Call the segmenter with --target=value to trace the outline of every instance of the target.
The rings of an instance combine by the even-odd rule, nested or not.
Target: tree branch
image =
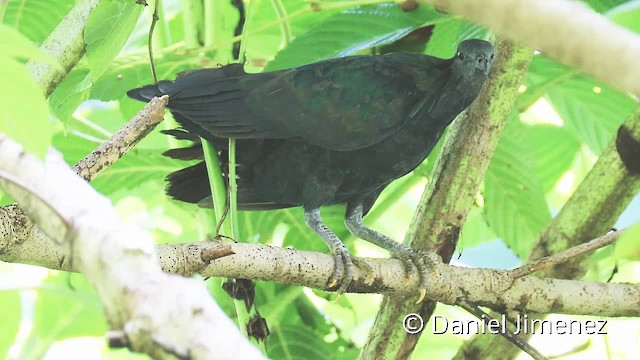
[[[640,54],[640,36],[615,24],[591,9],[583,2],[566,0],[534,0],[530,1],[512,0],[420,0],[424,3],[430,4],[441,10],[455,14],[487,27],[506,39],[540,50],[544,55],[562,62],[596,78],[640,97],[640,69],[637,65]]]
[[[11,182],[0,178],[0,185],[27,210],[29,214],[48,236],[57,240],[64,250],[64,259],[70,258],[74,267],[83,273],[96,289],[101,299],[110,327],[125,335],[120,338],[134,351],[144,352],[155,358],[174,358],[176,348],[192,359],[209,359],[215,357],[261,358],[261,354],[245,339],[212,299],[199,281],[167,274],[160,269],[151,235],[135,226],[121,223],[109,200],[96,192],[70,169],[59,154],[50,151],[43,163],[33,156],[24,152],[18,144],[0,134],[1,172],[11,175]]]
[[[152,131],[158,123],[163,120],[165,106],[168,104],[169,97],[165,95],[159,98],[155,97],[130,121],[108,140],[101,144],[99,147],[76,164],[73,169],[79,175],[86,181],[90,181],[98,175],[103,170],[118,160],[142,139]]]
[[[517,94],[517,90],[527,70],[533,52],[528,49],[513,45],[505,41],[497,41],[493,72],[483,90],[467,111],[456,120],[449,130],[442,154],[437,161],[430,183],[421,200],[406,238],[416,249],[434,249],[447,263],[455,248],[460,230],[476,197],[506,120],[512,110]],[[423,319],[429,319],[435,307],[435,302],[430,301],[415,305],[415,299],[386,296],[361,354],[361,358],[373,358],[382,354],[390,358],[406,358],[413,350],[421,334],[407,334],[400,325],[404,316],[411,313],[420,314]]]
[[[603,236],[576,246],[556,254],[542,258],[509,271],[508,274],[514,279],[526,276],[548,267],[568,262],[570,260],[589,253],[613,243],[625,232],[623,231],[613,231]]]
[[[77,63],[85,52],[84,31],[87,21],[91,12],[98,4],[99,0],[80,0],[75,5],[60,23],[47,38],[40,48],[45,53],[57,59],[62,67],[61,69],[53,64],[30,61],[27,66],[35,81],[42,89],[47,97],[51,94],[68,73]]]
[[[625,284],[612,284],[531,277],[514,279],[508,271],[465,268],[445,264],[432,255],[429,259],[434,264],[433,275],[429,280],[427,291],[431,300],[455,305],[461,298],[503,313],[512,310],[535,313],[558,313],[605,316],[640,316],[640,286]],[[159,244],[156,251],[163,271],[186,276],[200,275],[206,277],[248,278],[256,280],[276,282],[289,285],[298,285],[327,290],[327,279],[333,274],[333,259],[327,254],[255,244],[210,241],[185,244]],[[349,293],[381,293],[397,297],[417,291],[417,279],[408,282],[401,262],[396,259],[361,259],[373,268],[372,281],[358,267]],[[65,259],[51,240],[44,236],[39,236],[20,243],[10,244],[0,255],[2,261],[29,263],[61,270],[76,271],[76,264]],[[220,257],[210,263],[203,260],[203,255],[222,249],[227,256]],[[37,255],[20,250],[21,246],[29,249],[40,248],[45,250]],[[12,259],[12,254],[33,256],[29,258]],[[55,250],[47,257],[43,257],[48,250]],[[603,309],[601,303],[610,304]]]

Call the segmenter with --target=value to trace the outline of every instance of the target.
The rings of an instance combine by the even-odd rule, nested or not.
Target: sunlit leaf
[[[600,154],[612,138],[618,127],[638,104],[628,96],[618,92],[610,87],[584,76],[575,76],[548,91],[547,98],[563,120],[567,129],[576,133],[580,140],[586,143],[595,154]]]
[[[108,67],[124,45],[132,31],[144,7],[134,1],[112,0],[110,1],[101,1],[93,11],[89,17],[84,34],[84,38],[87,45],[86,50],[86,56],[89,63],[91,79],[95,81]]]
[[[75,0],[22,0],[16,1],[10,0],[8,3],[3,23],[6,25],[14,28],[31,40],[37,43],[42,43],[64,17],[77,1]]]
[[[524,125],[520,123],[517,117],[512,116],[506,126],[485,177],[485,189],[484,193],[485,217],[492,230],[521,258],[525,258],[535,237],[549,222],[551,218],[544,196],[543,190],[536,175],[535,160],[532,153],[532,149]]]
[[[3,39],[0,43],[0,54],[20,60],[34,60],[56,64],[58,63],[57,60],[50,56],[46,55],[28,39],[14,29],[0,24],[0,39]]]
[[[277,54],[273,61],[268,64],[267,71],[292,67],[310,63],[325,59],[352,55],[362,50],[390,43],[403,37],[416,28],[435,23],[444,19],[443,15],[426,6],[420,6],[416,11],[404,12],[397,4],[391,3],[385,4],[362,6],[346,10],[330,17],[320,24],[298,37],[285,48]]]
[[[21,144],[27,151],[43,157],[51,141],[52,127],[49,117],[49,111],[47,103],[41,90],[35,83],[25,66],[8,57],[0,55],[0,104],[0,131]]]
[[[95,292],[82,275],[61,274],[48,276],[38,291],[33,322],[34,330],[33,336],[37,336],[40,341],[39,347],[46,351],[46,343],[78,336],[103,336],[107,328],[100,302]]]
[[[7,354],[15,339],[21,322],[22,310],[20,298],[20,294],[18,291],[8,290],[0,290],[0,303],[3,309],[2,327],[0,325],[0,358],[8,359]]]
[[[636,261],[640,261],[640,223],[629,228],[621,237],[615,244],[614,255],[616,259],[622,259]]]
[[[547,191],[554,187],[556,183],[560,178],[571,166],[580,148],[580,143],[572,133],[561,127],[549,125],[537,125],[533,126],[528,126],[526,130],[530,137],[533,147],[535,162],[536,173],[544,190]]]
[[[431,55],[443,58],[449,58],[453,56],[455,52],[458,43],[465,39],[474,38],[486,39],[489,34],[487,30],[477,25],[458,18],[449,18],[435,26],[433,33],[427,44],[427,53]]]

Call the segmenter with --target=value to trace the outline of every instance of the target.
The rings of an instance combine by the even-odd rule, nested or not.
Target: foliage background
[[[533,61],[484,181],[484,185],[462,233],[460,265],[509,269],[526,257],[536,237],[572,193],[636,103],[631,97],[538,54]],[[90,19],[85,34],[87,54],[47,100],[43,97],[24,66],[28,59],[48,59],[36,48],[76,3],[72,0],[9,0],[0,27],[0,129],[32,151],[42,155],[52,145],[73,165],[132,117],[143,105],[125,98],[126,90],[152,82],[146,46],[152,10],[127,0],[102,0]],[[299,0],[253,0],[246,51],[247,72],[276,70],[341,56],[399,51],[423,52],[449,58],[460,39],[490,36],[485,29],[423,6],[407,13],[395,4],[369,0],[319,2],[320,11]],[[82,277],[22,265],[0,263],[0,307],[5,315],[0,328],[0,357],[26,359],[55,358],[83,353],[110,359],[142,357],[123,351],[106,350],[102,338],[107,328],[98,299]],[[348,295],[336,304],[323,292],[259,282],[255,301],[273,333],[267,341],[268,356],[278,359],[295,358],[323,359],[330,353],[339,358],[355,358],[373,320],[381,297],[374,295]],[[91,185],[114,201],[123,218],[150,229],[159,243],[203,240],[211,233],[206,211],[168,200],[163,193],[163,176],[187,164],[160,156],[162,152],[180,143],[155,131],[130,153],[95,180]],[[240,16],[229,0],[163,0],[153,43],[159,79],[171,79],[181,70],[233,63],[234,32]],[[439,150],[435,151],[423,165],[387,188],[366,220],[370,226],[402,240]],[[303,224],[301,208],[276,211],[240,213],[240,241],[260,242],[326,252],[324,244]],[[610,320],[607,337],[535,338],[532,343],[546,353],[571,353],[566,358],[589,356],[629,357],[640,352],[640,320]],[[606,281],[618,266],[612,282],[637,282],[640,277],[638,258],[638,240],[625,252],[604,249],[595,254],[587,279]],[[640,1],[590,0],[588,4],[614,21],[640,33]],[[387,256],[384,252],[349,235],[342,222],[345,207],[337,206],[322,210],[326,222],[359,256]],[[434,335],[426,333],[413,356],[452,357],[465,337],[450,335]],[[640,222],[640,198],[636,198],[616,224],[621,228]],[[233,319],[234,306],[220,288],[220,280],[209,280],[210,291]],[[470,316],[454,308],[440,305],[435,314],[464,320]],[[176,124],[166,120],[160,128],[172,128]],[[3,195],[3,205],[12,201]]]

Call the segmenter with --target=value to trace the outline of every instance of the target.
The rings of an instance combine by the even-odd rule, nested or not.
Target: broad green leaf
[[[483,215],[483,209],[477,206],[473,206],[470,210],[460,236],[459,245],[462,249],[467,248],[493,240],[497,237],[492,229],[488,226],[484,216]]]
[[[154,82],[151,72],[148,58],[147,56],[139,57],[129,56],[115,59],[112,64],[96,82],[91,90],[91,98],[107,101],[119,99],[125,96],[127,91],[137,87],[149,84]],[[178,72],[192,68],[201,67],[197,58],[191,56],[185,57],[173,57],[169,56],[163,57],[159,56],[156,60],[156,68],[158,79],[162,80],[164,79],[173,80]]]
[[[329,17],[340,11],[336,9],[324,9],[320,11],[310,11],[310,3],[296,0],[281,0],[285,10],[282,16],[278,16],[273,0],[252,2],[254,16],[250,19],[249,30],[250,34],[246,48],[247,52],[246,56],[248,61],[246,67],[248,72],[261,72],[267,63],[273,59],[280,50],[289,45],[292,39],[300,36],[312,28],[317,26]]]
[[[585,2],[589,4],[594,10],[598,12],[603,13],[622,4],[623,4],[629,0],[586,0]]]
[[[132,31],[144,7],[134,1],[114,0],[102,0],[89,17],[85,31],[84,39],[87,45],[86,56],[90,69],[90,76],[93,81],[97,80],[108,67],[124,45]]]
[[[453,56],[456,50],[458,43],[466,39],[475,38],[486,39],[489,34],[487,30],[477,25],[458,18],[447,18],[446,20],[439,23],[434,28],[433,33],[427,44],[427,53],[433,56],[444,58],[449,58]]]
[[[519,120],[517,116],[512,115],[507,124],[485,176],[484,213],[487,222],[491,228],[521,259],[527,257],[531,245],[538,233],[547,225],[551,218],[544,196],[543,190],[536,175],[535,160],[532,147],[527,136],[526,128]]]
[[[574,72],[568,67],[538,54],[533,57],[526,76],[523,82],[525,87],[525,91],[519,95],[516,101],[516,108],[521,112],[525,111],[539,99],[545,95],[550,89],[561,84],[565,81],[573,76]]]
[[[612,9],[605,15],[614,22],[629,29],[630,30],[639,33],[640,31],[640,21],[637,20],[640,19],[640,1],[635,0],[624,3]]]
[[[534,154],[536,173],[545,192],[553,188],[564,173],[569,170],[580,148],[580,143],[572,133],[561,127],[550,125],[533,125],[526,128],[532,142]]]
[[[325,59],[353,55],[359,51],[393,42],[401,38],[417,28],[436,23],[443,20],[445,16],[426,6],[420,6],[415,11],[405,12],[396,4],[392,3],[385,4],[360,6],[343,11],[330,17],[316,27],[312,28],[292,41],[289,45],[277,54],[274,60],[270,62],[265,70],[274,70],[292,67],[310,63]]]
[[[640,261],[640,223],[629,228],[623,236],[615,243],[614,254],[615,258],[619,260],[625,260]]]
[[[335,359],[342,359],[353,358],[357,356],[356,349],[345,349],[345,342],[339,341],[328,343],[307,327],[301,326],[279,326],[272,329],[272,333],[269,339],[268,354],[269,358],[278,359],[309,359],[307,360],[334,358]]]
[[[97,177],[92,183],[98,191],[104,194],[108,194],[121,189],[131,189],[145,182],[150,181],[163,179],[170,173],[188,166],[188,162],[168,158],[154,150],[150,151],[146,150],[133,150],[120,160]]]
[[[3,314],[2,319],[2,326],[0,326],[0,358],[8,359],[7,354],[15,339],[21,322],[22,310],[20,299],[20,292],[13,290],[0,290],[0,302]]]
[[[0,24],[0,39],[3,39],[0,43],[0,54],[20,60],[34,60],[58,64],[57,60],[41,52],[39,48],[36,46],[28,39],[14,29]]]
[[[8,57],[0,55],[0,104],[0,131],[21,144],[26,150],[42,158],[47,150],[51,141],[52,131],[52,126],[49,119],[49,111],[47,103],[41,90],[33,81],[25,66]]]
[[[42,43],[75,4],[77,0],[9,0],[3,23],[8,26],[16,29],[25,36],[36,43]]]
[[[78,90],[81,88],[80,84],[87,79],[89,72],[86,68],[77,67],[72,70],[56,88],[49,98],[49,101],[52,111],[58,119],[65,123],[69,120],[78,106],[89,98],[89,93],[88,88],[82,91]]]
[[[83,276],[75,274],[61,273],[57,275],[50,275],[43,283],[38,291],[34,319],[34,332],[44,343],[79,336],[102,336],[107,329],[100,302],[94,291]]]
[[[85,31],[84,38],[87,45],[86,51],[87,66],[76,66],[56,89],[50,99],[53,112],[64,122],[70,119],[72,114],[80,104],[89,99],[91,89],[94,84],[112,64],[115,58],[122,48],[133,30],[138,18],[144,7],[133,1],[115,0],[106,0],[100,2],[98,6],[94,9],[89,17]]]
[[[637,105],[635,101],[628,96],[620,93],[610,87],[584,76],[575,76],[560,85],[549,90],[547,97],[551,104],[563,120],[566,128],[576,134],[596,154],[600,154],[611,140],[614,133],[625,118]]]

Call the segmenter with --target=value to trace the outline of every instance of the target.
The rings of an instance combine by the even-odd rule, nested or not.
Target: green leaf
[[[79,66],[75,67],[51,95],[51,103],[53,112],[65,123],[80,104],[89,99],[91,88],[112,65],[114,60],[126,42],[134,28],[138,18],[144,7],[133,1],[113,0],[100,1],[89,17],[84,35],[84,39],[87,45],[86,57],[88,62],[88,68]],[[121,95],[109,98],[109,100],[121,97]],[[108,81],[115,81],[112,77]]]
[[[8,359],[7,355],[10,348],[13,344],[15,339],[21,322],[22,310],[20,299],[20,294],[18,291],[10,290],[0,291],[0,304],[2,304],[3,317],[2,318],[2,326],[0,326],[0,358]]]
[[[547,98],[563,120],[566,128],[576,134],[596,155],[600,154],[611,140],[618,127],[637,105],[633,99],[605,85],[585,76],[575,76],[560,85],[549,90]]]
[[[331,358],[351,358],[344,353],[349,352],[350,356],[358,356],[354,353],[355,349],[349,350],[345,349],[344,343],[337,341],[333,343],[328,343],[307,327],[301,326],[280,326],[273,329],[269,342],[267,357],[274,359],[306,359],[310,360],[319,359],[327,359],[329,353]]]
[[[548,92],[552,88],[561,84],[574,75],[574,71],[568,67],[555,61],[538,54],[534,56],[531,62],[526,76],[522,84],[526,87],[524,92],[519,95],[516,102],[516,107],[521,113],[526,110]]]
[[[640,21],[637,20],[640,18],[640,1],[635,1],[630,1],[622,4],[614,8],[607,12],[606,16],[614,22],[629,29],[630,30],[640,34]]]
[[[40,49],[36,46],[28,39],[14,29],[0,24],[0,38],[3,40],[0,43],[0,54],[21,60],[34,60],[58,64],[57,60],[52,57],[41,52]]]
[[[8,3],[3,23],[8,26],[16,29],[32,41],[38,43],[42,43],[70,10],[76,2],[76,0],[23,0],[15,1],[11,0]]]
[[[129,153],[112,166],[99,175],[92,183],[97,190],[104,194],[108,194],[121,189],[131,189],[140,185],[145,182],[163,179],[171,172],[175,171],[188,166],[190,164],[183,161],[171,159],[162,155],[154,150],[134,150]]]
[[[49,111],[47,103],[41,90],[33,81],[25,66],[8,57],[0,55],[0,104],[0,131],[21,144],[25,150],[43,158],[51,142],[52,126],[49,120]]]
[[[72,70],[56,88],[49,98],[49,101],[52,111],[58,119],[65,123],[70,119],[73,113],[80,104],[89,98],[89,93],[88,89],[80,90],[80,84],[88,77],[89,69],[76,67]]]
[[[94,81],[99,78],[112,62],[124,45],[132,31],[144,7],[134,1],[112,0],[102,0],[99,4],[92,12],[88,19],[84,37],[87,45],[86,57],[89,63],[91,79]]]
[[[572,133],[561,127],[550,125],[535,125],[533,126],[527,126],[527,132],[532,140],[535,162],[536,173],[545,192],[551,190],[566,171],[569,170],[580,148],[581,143]]]
[[[596,11],[602,13],[607,11],[608,10],[623,4],[629,0],[587,0],[586,3],[587,3]]]
[[[38,290],[33,321],[33,331],[31,335],[31,342],[36,345],[24,351],[32,358],[41,358],[53,342],[60,340],[81,336],[103,336],[107,328],[100,302],[94,291],[83,276],[76,274],[60,273],[56,275],[50,275],[42,284]],[[28,358],[27,354],[23,354],[24,358]]]
[[[391,3],[362,6],[349,9],[332,16],[293,40],[288,46],[278,53],[265,69],[269,71],[297,66],[314,62],[325,59],[348,56],[369,48],[386,44],[396,41],[419,27],[434,24],[446,18],[443,14],[437,12],[430,7],[422,6],[412,12],[404,12],[397,4]]]
[[[485,176],[484,213],[487,222],[491,228],[521,259],[527,257],[531,245],[537,235],[549,222],[551,218],[544,196],[543,190],[536,175],[535,160],[533,156],[533,150],[528,138],[525,126],[519,121],[518,117],[512,115],[508,121]]]
[[[149,84],[154,82],[150,69],[148,57],[146,55],[142,57],[133,57],[129,56],[115,59],[112,64],[95,83],[91,91],[91,98],[109,101],[119,99],[125,96],[127,91],[134,88]],[[159,56],[156,60],[156,68],[158,79],[174,79],[178,72],[199,66],[198,59],[191,56],[185,57]]]
[[[640,261],[640,223],[639,223],[629,228],[626,232],[621,238],[616,241],[614,251],[614,257],[619,260],[623,260]]]
[[[462,229],[460,237],[459,246],[463,246],[464,248],[468,248],[493,240],[497,237],[493,231],[488,225],[483,214],[483,209],[477,206],[473,206],[470,210],[466,221]]]
[[[449,58],[453,56],[459,43],[463,40],[473,38],[487,39],[489,32],[480,26],[458,18],[449,18],[444,21],[436,25],[430,38],[427,44],[427,53],[433,56],[444,58]]]

